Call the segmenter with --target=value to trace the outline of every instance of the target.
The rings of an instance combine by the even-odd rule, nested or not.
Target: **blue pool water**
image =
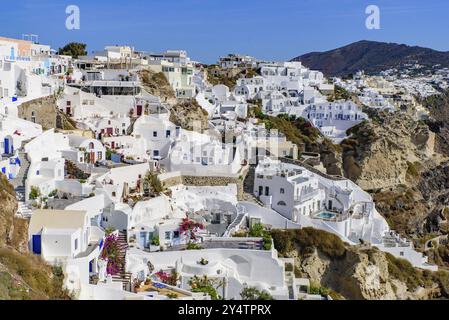
[[[327,212],[322,212],[315,216],[318,218],[327,219],[331,219],[335,218],[336,214]]]

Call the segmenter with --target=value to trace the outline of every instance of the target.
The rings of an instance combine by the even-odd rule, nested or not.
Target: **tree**
[[[32,186],[29,194],[29,198],[30,200],[34,200],[41,196],[41,193],[39,187]]]
[[[210,279],[205,275],[202,277],[198,277],[196,274],[194,277],[190,279],[189,284],[191,287],[191,291],[194,292],[201,292],[209,294],[212,300],[217,300],[221,299],[221,297],[217,292],[217,288],[221,287],[223,284],[222,282],[217,280],[218,279]]]
[[[251,237],[263,237],[264,233],[264,228],[262,224],[260,223],[255,223],[250,230],[249,235]]]
[[[72,58],[77,58],[80,56],[88,55],[86,49],[87,45],[83,43],[71,42],[66,45],[62,48],[59,48],[58,54],[63,55],[68,55],[74,57]]]
[[[247,287],[242,290],[240,294],[242,300],[274,300],[272,296],[267,292],[263,290],[264,291],[261,291],[254,287]]]
[[[146,184],[151,190],[154,194],[158,194],[164,191],[164,189],[165,189],[163,184],[158,177],[157,174],[150,172],[148,172],[144,179],[144,184]]]

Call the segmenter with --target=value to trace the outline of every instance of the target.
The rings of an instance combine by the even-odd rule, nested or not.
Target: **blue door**
[[[140,235],[140,239],[139,243],[141,247],[145,247],[146,243],[146,232],[141,232]]]
[[[10,139],[6,138],[4,140],[4,152],[5,154],[9,154],[9,140]]]
[[[41,254],[41,235],[33,235],[32,238],[33,249],[33,253],[37,254]]]

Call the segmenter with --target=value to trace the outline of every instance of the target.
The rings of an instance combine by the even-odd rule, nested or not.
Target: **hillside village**
[[[449,70],[442,68],[429,75],[412,72],[405,77],[390,69],[378,75],[365,75],[362,70],[351,77],[325,77],[322,72],[308,69],[299,61],[263,61],[247,55],[231,54],[219,58],[214,66],[191,60],[186,51],[176,50],[154,53],[139,51],[131,46],[106,46],[102,51],[77,55],[29,41],[0,37],[0,171],[15,197],[14,219],[23,223],[21,250],[51,266],[60,268],[62,285],[73,299],[180,300],[242,299],[315,300],[374,298],[395,299],[440,297],[448,294],[448,278],[441,274],[442,263],[429,258],[406,234],[399,232],[378,206],[366,172],[348,173],[348,149],[364,128],[378,121],[378,113],[405,114],[414,122],[427,121],[432,115],[424,100],[438,94],[449,87]],[[356,292],[315,272],[310,268],[326,268],[339,260],[315,239],[332,242],[345,255],[358,258],[354,274],[345,274],[360,290]],[[431,159],[435,165],[444,164],[448,156],[438,151],[436,133],[425,131],[413,141],[419,147],[410,163]],[[279,247],[293,241],[296,234],[300,248],[305,243],[315,249],[306,258],[291,248]],[[405,266],[422,282],[411,283],[398,272]],[[329,148],[345,161],[330,161],[322,149]],[[356,277],[369,273],[376,279],[369,285]],[[413,171],[410,165],[396,178],[406,180]],[[426,285],[424,279],[432,279],[437,288]],[[342,169],[338,175],[328,169],[332,166]],[[418,65],[409,65],[410,70],[420,69]]]

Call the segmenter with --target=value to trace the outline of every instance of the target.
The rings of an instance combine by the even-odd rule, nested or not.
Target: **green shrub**
[[[34,200],[41,196],[41,192],[39,188],[34,186],[31,186],[31,189],[29,194],[29,198],[30,200]]]
[[[263,236],[263,246],[264,250],[271,250],[272,248],[272,239],[271,235],[270,235],[266,233]]]
[[[189,284],[191,287],[191,291],[194,292],[201,292],[206,293],[210,295],[212,300],[217,300],[221,299],[221,295],[220,297],[217,292],[217,288],[221,286],[223,284],[218,283],[218,279],[210,279],[206,276],[200,277],[195,275],[194,277],[190,279]]]
[[[144,179],[144,183],[148,185],[151,190],[154,194],[158,194],[164,191],[165,189],[164,185],[163,184],[158,177],[156,173],[148,172]]]
[[[160,244],[160,241],[159,236],[156,236],[152,238],[152,245],[157,246],[161,245]]]
[[[390,254],[386,252],[386,256],[388,263],[388,269],[390,276],[391,276],[405,283],[409,290],[413,290],[420,286],[424,286],[431,281],[431,274],[423,272],[413,267],[411,263],[404,259],[397,258]]]
[[[7,268],[8,274],[0,272],[0,299],[55,299],[70,299],[72,298],[68,291],[63,288],[63,280],[64,276],[61,267],[52,267],[46,264],[39,257],[26,254],[21,254],[8,248],[0,248],[0,264]],[[12,280],[9,274],[16,274],[20,281]]]
[[[261,291],[259,290],[255,287],[247,287],[242,290],[240,294],[242,300],[254,300],[252,301],[259,300],[274,300],[272,296],[266,291],[265,290]]]
[[[340,258],[345,255],[346,250],[345,246],[343,242],[339,237],[334,234],[325,231],[319,230],[309,227],[297,230],[295,239],[300,249],[304,252],[310,252],[310,249],[316,249],[331,258]]]
[[[255,223],[252,227],[249,232],[249,236],[252,237],[262,237],[264,233],[264,228],[262,224],[260,223]]]
[[[190,241],[187,245],[186,249],[189,250],[201,250],[202,248],[199,244],[191,242]]]
[[[339,258],[343,257],[346,251],[343,241],[337,236],[331,233],[309,227],[296,230],[272,230],[270,233],[273,238],[275,248],[282,254],[285,254],[295,249],[295,245],[301,254],[309,254],[317,250],[324,254],[330,258]]]

